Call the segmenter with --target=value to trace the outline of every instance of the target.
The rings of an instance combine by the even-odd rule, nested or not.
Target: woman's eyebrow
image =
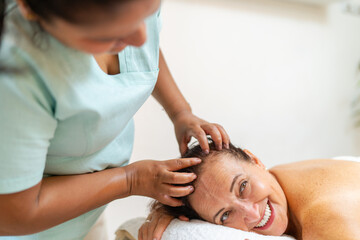
[[[230,189],[230,193],[231,192],[233,191],[234,185],[235,184],[238,177],[243,175],[244,174],[240,174],[236,175],[233,179]],[[215,222],[216,217],[226,208],[223,208],[221,209],[214,215],[213,220],[214,224],[216,221]]]
[[[234,185],[238,177],[242,175],[243,174],[239,174],[237,175],[233,178],[233,180],[230,188],[230,192],[234,191],[233,190]]]
[[[213,220],[214,224],[216,221],[215,222],[216,217],[226,208],[223,208],[221,209],[214,215]]]

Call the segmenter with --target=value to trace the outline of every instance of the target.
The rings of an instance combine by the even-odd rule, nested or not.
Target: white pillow
[[[221,225],[217,225],[203,221],[197,220],[191,220],[190,222],[182,221],[174,219],[167,228],[163,235],[161,240],[246,240],[244,239],[253,240],[294,240],[294,238],[287,236],[266,236],[251,232],[247,232],[227,227]],[[117,237],[116,240],[128,240],[137,239],[137,231],[145,220],[145,218],[136,218],[138,219],[133,219],[126,222],[119,227],[116,233]]]

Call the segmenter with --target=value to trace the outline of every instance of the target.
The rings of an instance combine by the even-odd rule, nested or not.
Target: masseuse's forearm
[[[164,108],[171,120],[175,118],[178,113],[185,111],[191,112],[191,107],[186,101],[184,97],[181,93],[174,80],[167,65],[161,50],[160,49],[159,67],[160,71],[159,72],[158,80],[152,95],[157,99],[157,100]]]
[[[42,182],[27,190],[14,194],[0,195],[0,235],[22,235],[35,233],[49,228],[81,215],[91,210],[106,204],[115,199],[128,196],[129,189],[124,168],[114,168],[98,172],[78,175],[50,177],[42,180]]]

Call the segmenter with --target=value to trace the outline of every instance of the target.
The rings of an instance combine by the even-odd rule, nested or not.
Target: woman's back
[[[276,166],[269,171],[274,174],[284,191],[287,198],[290,211],[290,220],[295,228],[295,233],[298,239],[315,239],[319,240],[324,239],[328,240],[335,239],[359,239],[360,231],[360,163],[348,161],[342,161],[326,159],[320,160],[311,160]]]

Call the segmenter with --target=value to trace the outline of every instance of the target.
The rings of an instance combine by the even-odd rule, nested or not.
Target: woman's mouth
[[[262,219],[254,228],[261,230],[264,230],[268,228],[272,223],[274,219],[275,213],[274,215],[274,210],[269,200],[266,205],[265,211],[264,215]]]

